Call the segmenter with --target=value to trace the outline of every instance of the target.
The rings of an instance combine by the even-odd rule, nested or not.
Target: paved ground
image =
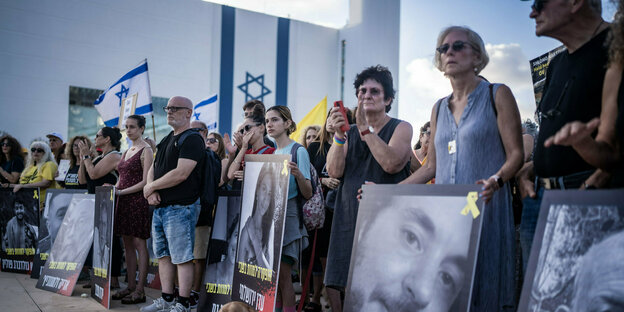
[[[36,288],[37,279],[30,279],[30,276],[23,274],[0,272],[0,311],[7,312],[19,311],[20,312],[49,312],[66,311],[70,312],[77,311],[105,311],[107,310],[90,296],[90,289],[85,289],[80,284],[76,286],[71,297],[64,296]],[[160,291],[148,288],[146,290],[147,302],[139,305],[124,305],[119,301],[112,301],[111,307],[110,311],[138,311],[140,307],[151,303],[153,299],[160,295]],[[80,297],[83,293],[88,295],[87,299]]]

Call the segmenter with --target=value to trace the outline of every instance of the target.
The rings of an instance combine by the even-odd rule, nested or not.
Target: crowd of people
[[[304,311],[321,311],[320,298],[323,284],[333,312],[342,311],[358,212],[358,194],[363,183],[392,184],[482,184],[480,195],[486,205],[471,305],[475,311],[513,311],[517,305],[514,253],[521,249],[523,273],[526,268],[544,190],[616,188],[624,187],[624,162],[622,147],[624,136],[624,0],[615,0],[618,7],[613,23],[606,23],[601,16],[601,1],[534,0],[530,17],[536,21],[536,35],[554,38],[567,47],[549,64],[542,98],[537,108],[537,123],[522,122],[512,90],[503,83],[491,82],[479,74],[490,61],[482,37],[468,27],[452,26],[441,30],[435,47],[435,65],[448,78],[453,92],[432,105],[430,120],[415,133],[413,126],[388,114],[395,98],[392,74],[384,65],[370,66],[358,74],[353,83],[358,105],[345,115],[336,107],[329,110],[325,123],[305,128],[300,139],[303,146],[296,151],[298,161],[289,163],[290,174],[283,245],[280,261],[276,311],[295,312],[295,294],[291,274],[298,265],[314,261],[314,288]],[[220,188],[241,188],[246,154],[290,154],[295,142],[288,136],[298,128],[287,106],[266,107],[256,99],[243,105],[244,120],[232,134],[209,133],[205,123],[191,120],[193,105],[189,99],[176,95],[164,106],[172,132],[156,146],[144,138],[145,118],[136,114],[127,118],[125,129],[131,148],[120,153],[121,131],[107,126],[99,130],[93,142],[85,136],[72,137],[66,144],[61,133],[49,133],[47,142],[33,141],[24,158],[21,143],[8,134],[0,138],[0,182],[16,192],[25,187],[41,188],[41,209],[46,188],[84,189],[93,194],[96,186],[115,185],[118,199],[115,210],[112,277],[120,276],[123,248],[129,277],[127,288],[117,291],[112,297],[128,304],[145,302],[144,286],[148,267],[147,239],[151,236],[160,274],[163,295],[140,311],[188,311],[198,303],[210,232],[210,222],[200,222],[201,173],[198,166],[208,148],[221,160]],[[326,222],[318,231],[318,243],[312,260],[306,228],[300,226],[298,197],[311,198],[310,167],[317,171],[325,197]],[[425,307],[436,304],[431,292],[411,296],[408,306]],[[68,158],[70,165],[63,181],[56,182],[57,161]],[[514,223],[519,224],[520,244],[516,246]],[[418,136],[418,144],[411,148],[412,136]],[[138,282],[133,278],[138,266]]]

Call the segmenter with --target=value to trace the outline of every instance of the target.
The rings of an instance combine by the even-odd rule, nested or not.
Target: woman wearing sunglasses
[[[474,311],[502,311],[515,310],[514,291],[514,229],[510,188],[506,181],[511,180],[523,164],[523,151],[520,116],[513,94],[507,86],[500,84],[491,84],[478,75],[487,64],[489,59],[483,41],[479,35],[467,27],[452,26],[445,29],[439,34],[435,56],[435,65],[450,81],[453,92],[440,100],[433,106],[430,123],[433,142],[429,147],[426,163],[402,183],[425,183],[435,176],[437,184],[482,184],[482,191],[479,195],[486,203],[485,212],[474,283],[475,290],[472,305]]]
[[[250,147],[247,149],[241,148],[229,167],[227,177],[229,180],[236,179],[241,182],[243,178],[244,154],[273,154],[275,148],[269,146],[264,143],[264,137],[266,134],[265,118],[263,112],[255,107],[254,106],[254,111],[246,117],[239,131],[242,136],[242,147]]]
[[[221,178],[219,186],[223,186],[228,180],[227,174],[228,170],[228,158],[225,152],[225,145],[223,137],[219,133],[215,132],[212,132],[208,134],[206,142],[206,146],[215,152],[221,161],[222,165],[222,171]]]
[[[42,210],[44,205],[46,189],[51,188],[58,188],[58,185],[54,179],[57,171],[57,165],[54,159],[54,157],[48,144],[42,141],[34,141],[31,145],[26,162],[26,169],[21,173],[19,184],[11,184],[10,187],[13,187],[13,191],[17,192],[22,188],[40,188],[39,201],[40,199],[40,209]]]
[[[11,183],[18,183],[20,175],[24,168],[24,164],[22,154],[22,148],[20,144],[16,139],[9,135],[6,135],[0,138],[0,144],[2,152],[0,155],[0,183],[5,186]]]

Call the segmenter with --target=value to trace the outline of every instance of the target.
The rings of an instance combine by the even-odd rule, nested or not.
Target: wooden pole
[[[154,142],[158,143],[157,142],[156,137],[155,127],[154,118],[153,111],[151,115],[152,123],[153,134]]]

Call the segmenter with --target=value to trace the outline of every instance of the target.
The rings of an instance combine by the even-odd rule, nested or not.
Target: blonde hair
[[[442,30],[438,36],[436,47],[442,46],[442,43],[448,34],[455,31],[462,31],[467,35],[468,43],[473,50],[478,54],[479,62],[475,66],[475,74],[477,75],[485,68],[489,61],[489,57],[485,48],[484,42],[480,36],[470,28],[466,26],[451,26]],[[441,59],[441,54],[436,49],[435,53],[434,62],[436,67],[441,71],[443,71]]]
[[[307,143],[306,136],[307,138],[307,132],[310,130],[314,130],[317,132],[317,136],[316,137],[313,141],[315,141],[318,137],[320,134],[320,129],[321,129],[319,125],[311,125],[306,127],[305,127],[301,135],[300,140],[302,144],[306,149],[308,148]]]
[[[42,141],[35,141],[31,143],[31,144],[27,157],[26,161],[25,168],[28,168],[34,165],[36,163],[32,157],[32,153],[31,148],[40,148],[44,150],[44,154],[42,157],[40,162],[36,164],[38,171],[42,165],[49,161],[55,161],[54,157],[48,144]],[[22,173],[22,176],[26,171],[25,169]]]

